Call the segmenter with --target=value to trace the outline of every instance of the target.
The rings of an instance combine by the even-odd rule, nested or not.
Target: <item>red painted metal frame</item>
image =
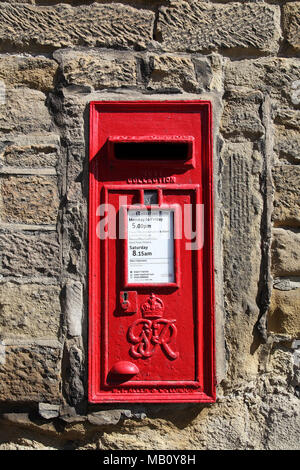
[[[114,102],[90,102],[90,175],[89,198],[89,399],[90,403],[129,402],[215,402],[214,306],[214,279],[213,258],[214,254],[213,211],[212,128],[212,110],[210,101],[192,100],[194,101],[156,101]],[[200,272],[200,261],[204,267],[204,275],[197,278],[198,293],[202,288],[205,293],[203,300],[203,315],[195,320],[195,348],[197,359],[195,381],[185,380],[168,383],[164,381],[131,381],[119,390],[117,386],[108,386],[106,379],[108,368],[107,350],[109,341],[107,328],[105,326],[107,319],[108,274],[107,239],[102,244],[95,233],[99,217],[96,216],[98,207],[109,188],[109,184],[100,184],[101,179],[97,157],[99,151],[98,130],[101,125],[100,112],[114,112],[117,107],[126,111],[143,109],[150,112],[187,109],[192,112],[202,112],[202,140],[201,144],[202,154],[202,178],[196,191],[196,201],[200,203],[199,194],[199,187],[201,188],[202,202],[205,207],[205,246],[201,255],[196,256],[196,272]],[[152,184],[124,185],[129,190],[139,190],[156,188],[160,191],[175,189],[183,189],[183,186],[191,186],[195,189],[195,185],[177,184]],[[117,184],[112,189],[117,190]],[[136,285],[130,284],[131,289]],[[160,193],[159,204],[162,198]]]

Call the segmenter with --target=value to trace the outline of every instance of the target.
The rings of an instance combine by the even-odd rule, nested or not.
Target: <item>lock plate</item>
[[[137,312],[137,292],[135,291],[121,291],[120,294],[120,302],[121,312],[124,314],[133,314]]]

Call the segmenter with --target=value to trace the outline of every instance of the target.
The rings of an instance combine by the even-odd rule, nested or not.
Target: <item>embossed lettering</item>
[[[176,179],[175,175],[170,177],[149,177],[135,178],[137,177],[129,178],[127,179],[127,183],[130,184],[156,184],[161,183],[159,184],[166,183],[176,183]]]

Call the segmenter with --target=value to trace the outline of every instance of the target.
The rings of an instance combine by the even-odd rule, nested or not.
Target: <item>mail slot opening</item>
[[[157,161],[162,160],[182,160],[184,161],[191,158],[190,151],[190,144],[187,142],[137,142],[123,142],[114,144],[114,155],[117,160],[153,160]]]
[[[109,157],[116,161],[128,162],[128,165],[142,165],[146,162],[156,164],[159,162],[168,166],[173,166],[175,161],[181,167],[194,167],[194,136],[170,135],[160,135],[158,136],[109,136],[108,141]]]

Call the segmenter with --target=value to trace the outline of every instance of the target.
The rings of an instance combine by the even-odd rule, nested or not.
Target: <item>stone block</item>
[[[85,127],[85,123],[84,118],[87,111],[87,102],[90,101],[86,94],[72,92],[72,86],[69,94],[69,87],[65,87],[63,91],[64,97],[64,112],[59,114],[57,124],[65,128],[64,137],[68,145],[69,151],[72,152],[74,147],[76,147],[78,144],[84,147],[85,137],[84,131]],[[82,152],[82,155],[86,155],[86,146],[85,148],[85,152]]]
[[[284,127],[288,130],[300,130],[300,110],[285,108],[275,107],[272,112],[273,116],[274,122],[278,127],[280,126]],[[300,105],[300,79],[299,81],[299,87],[298,91],[299,103]],[[294,83],[298,83],[297,79]],[[296,95],[293,97],[296,98]]]
[[[273,284],[274,288],[280,290],[285,291],[289,291],[291,290],[300,288],[300,277],[295,276],[297,277],[291,277],[287,278],[287,277],[280,278],[275,278],[273,282]]]
[[[82,332],[82,326],[83,304],[83,298],[82,285],[80,282],[70,281],[66,285],[66,317],[68,332],[69,336],[80,336]]]
[[[224,223],[222,248],[224,264],[223,273],[224,301],[226,313],[225,333],[230,340],[225,342],[229,352],[228,353],[226,366],[227,370],[226,376],[232,382],[251,381],[251,377],[257,374],[258,362],[257,355],[251,353],[253,346],[253,330],[259,316],[259,309],[256,302],[260,277],[261,241],[261,221],[263,210],[263,201],[261,193],[260,182],[263,160],[263,155],[254,149],[253,143],[247,142],[226,142],[223,146],[221,155],[222,163],[222,193]]]
[[[83,193],[88,189],[84,188],[88,178],[87,150],[87,149],[83,141],[78,144],[71,144],[68,149],[68,159],[67,172],[66,191],[67,197],[69,204],[73,204],[81,206],[85,205]],[[69,129],[72,133],[71,127]]]
[[[13,47],[28,47],[31,43],[38,47],[44,46],[55,48],[73,46],[86,46],[134,48],[145,48],[152,38],[152,33],[154,18],[154,13],[148,10],[138,9],[123,4],[102,4],[94,3],[90,5],[72,6],[64,4],[49,6],[41,6],[1,3],[0,10],[0,49],[6,47],[8,43]]]
[[[197,57],[193,58],[193,61],[195,68],[196,77],[199,84],[201,90],[209,90],[214,88],[211,86],[213,79],[213,72],[219,72],[220,67],[213,68],[212,61],[213,63],[212,57],[214,56],[213,54],[209,57]],[[220,57],[216,53],[214,57]],[[221,58],[220,61],[221,63]]]
[[[300,135],[299,130],[283,127],[285,126],[275,126],[274,139],[274,150],[280,161],[284,163],[290,163],[295,164],[300,163],[300,155],[299,151],[300,141]]]
[[[200,88],[196,79],[194,64],[190,58],[170,55],[163,55],[161,56],[154,56],[150,57],[150,66],[151,72],[147,87],[152,90],[158,90],[181,91],[193,92]]]
[[[64,403],[62,403],[60,407],[60,419],[65,422],[68,423],[75,423],[87,421],[87,416],[85,415],[79,415],[74,407],[72,407]]]
[[[10,55],[8,56],[0,56],[0,80],[3,80],[6,86],[12,88],[19,86],[21,86],[46,92],[52,89],[54,85],[54,78],[58,68],[58,64],[53,60],[41,56],[29,57],[17,55],[14,56]]]
[[[101,51],[80,51],[68,50],[57,51],[54,56],[60,63],[64,79],[67,85],[79,85],[86,86],[90,85],[96,89],[112,88],[116,88],[124,86],[135,86],[137,83],[137,69],[135,57],[117,56],[117,54],[105,54]]]
[[[51,118],[45,103],[46,95],[38,90],[32,90],[28,88],[18,88],[16,89],[8,89],[6,95],[6,100],[4,104],[0,105],[0,127],[2,131],[7,134],[14,133],[22,133],[26,134],[41,131],[51,131]]]
[[[2,254],[0,273],[2,275],[17,277],[52,276],[59,276],[60,272],[60,253],[58,239],[56,233],[23,232],[12,232],[8,231],[0,231],[0,243]]]
[[[270,95],[274,100],[279,102],[280,106],[284,106],[293,108],[298,102],[296,99],[300,94],[298,89],[293,88],[300,78],[300,60],[295,58],[262,58],[260,59],[248,59],[236,61],[228,61],[225,68],[225,89],[230,89],[238,87],[247,87],[255,90],[259,90]]]
[[[224,89],[223,80],[223,69],[225,60],[220,54],[213,53],[206,57],[193,57],[193,62],[194,62],[197,80],[201,90],[215,91],[219,92],[223,94]]]
[[[57,285],[22,284],[17,284],[10,282],[0,284],[0,325],[1,335],[6,338],[20,337],[35,338],[47,338],[58,339],[60,327],[60,318],[61,312],[59,294],[60,296],[60,289]]]
[[[8,423],[13,425],[14,426],[19,426],[23,428],[26,427],[30,427],[32,423],[31,419],[30,421],[29,413],[22,413],[18,412],[16,413],[4,413],[0,415],[0,420],[2,425]]]
[[[232,91],[226,95],[226,100],[222,117],[220,129],[224,136],[231,139],[242,135],[247,141],[249,137],[255,139],[261,137],[264,133],[264,128],[261,121],[260,114],[260,108],[262,100],[262,96],[260,92],[250,91]]]
[[[267,434],[267,441],[264,447],[270,451],[297,451],[299,448],[298,432],[300,419],[299,406],[299,398],[295,395],[277,394],[276,388],[272,398],[272,402],[268,404],[272,417],[271,422],[268,426],[266,434]]]
[[[295,227],[300,226],[300,166],[288,165],[281,166],[275,166],[272,171],[274,185],[275,189],[274,198],[274,208],[272,218],[275,226],[286,226]]]
[[[63,374],[64,378],[63,387],[63,392],[67,402],[72,407],[77,406],[83,401],[85,394],[84,380],[86,372],[84,357],[83,347],[81,338],[73,338],[67,340],[64,345],[63,368],[64,366]]]
[[[0,179],[1,193],[0,205],[1,217],[1,222],[10,223],[47,224],[55,224],[57,220],[59,201],[56,177],[46,176],[2,176]]]
[[[292,230],[277,228],[273,229],[273,238],[271,250],[272,254],[272,272],[274,276],[300,276],[300,252],[299,248],[300,244],[300,233],[296,230]]]
[[[111,425],[116,424],[120,421],[121,417],[121,410],[104,410],[106,411],[102,411],[91,413],[88,416],[88,420],[90,424],[98,426],[105,425]]]
[[[184,1],[171,1],[170,6],[160,7],[156,35],[161,41],[164,49],[170,51],[189,51],[193,52],[210,50],[239,48],[252,50],[257,49],[261,51],[276,53],[279,47],[278,42],[281,36],[279,7],[262,3],[239,3],[221,4],[200,2],[196,0]]]
[[[86,228],[87,218],[87,208],[84,204],[76,203],[67,203],[66,210],[64,216],[65,240],[63,254],[63,262],[67,271],[73,274],[79,274],[85,271]]]
[[[283,30],[286,38],[290,46],[297,50],[300,50],[300,2],[290,2],[286,3],[283,7]]]
[[[257,264],[257,259],[260,255],[260,215],[263,207],[260,195],[259,172],[261,165],[262,156],[253,150],[253,145],[249,142],[242,143],[227,143],[222,152],[223,167],[223,194],[225,223],[224,240],[224,271],[226,290],[231,299],[241,300],[241,292],[249,293],[251,283],[256,290],[256,282],[252,283],[252,278],[258,279],[259,271]]]
[[[273,289],[271,299],[268,316],[268,330],[274,333],[281,334],[287,334],[294,338],[300,338],[300,288],[289,291],[282,291]]]
[[[52,167],[56,166],[59,152],[59,141],[56,136],[45,135],[39,138],[35,136],[31,138],[27,139],[23,137],[19,139],[4,140],[0,141],[0,158],[1,166],[13,167],[30,168]]]
[[[0,365],[0,401],[5,401],[12,402],[16,401],[21,402],[30,402],[30,401],[58,403],[60,390],[60,364],[61,352],[59,348],[36,345],[7,345],[5,348],[5,358]]]
[[[51,419],[55,418],[59,416],[60,406],[61,405],[57,405],[49,403],[39,403],[38,409],[39,411],[40,416],[45,419]]]

